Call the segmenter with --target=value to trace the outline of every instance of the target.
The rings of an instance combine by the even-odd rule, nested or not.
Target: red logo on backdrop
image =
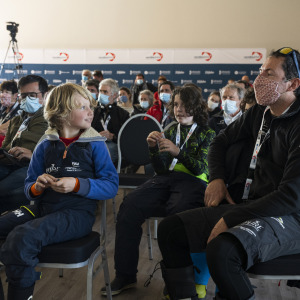
[[[116,57],[116,55],[114,53],[108,52],[107,51],[106,56],[111,55],[112,57],[108,60],[110,61],[114,61]]]
[[[69,54],[62,52],[61,51],[60,56],[64,56],[63,61],[67,61],[69,58]]]
[[[14,52],[14,55],[18,57],[16,58],[20,61],[23,61],[21,60],[25,57],[24,56],[22,53],[18,52]]]
[[[260,61],[262,59],[263,55],[262,53],[258,52],[252,52],[252,56],[253,55],[257,54],[259,56],[256,60],[256,61]]]
[[[204,59],[207,61],[210,61],[212,57],[212,54],[208,52],[202,52],[202,55],[206,55],[204,54],[208,55],[208,58]]]
[[[153,56],[157,55],[156,54],[161,58],[157,58],[157,61],[161,61],[163,58],[163,54],[159,52],[153,52]]]

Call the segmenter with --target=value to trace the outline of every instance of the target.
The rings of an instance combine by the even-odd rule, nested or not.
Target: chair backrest
[[[149,153],[148,149],[148,145],[146,139],[149,134],[153,131],[157,131],[162,132],[163,130],[161,126],[157,120],[153,117],[147,114],[137,114],[128,119],[123,125],[120,130],[118,137],[118,163],[117,170],[120,174],[121,164],[122,158],[126,160],[129,163],[137,165],[145,165],[150,163]],[[143,119],[147,116],[147,120]]]

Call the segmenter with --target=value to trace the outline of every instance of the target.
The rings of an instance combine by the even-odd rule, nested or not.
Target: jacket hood
[[[106,138],[100,135],[94,128],[91,127],[83,131],[79,138],[76,142],[83,142],[102,141],[106,141]],[[45,133],[40,140],[40,142],[45,139],[51,140],[52,141],[57,140],[59,139],[59,135],[57,130],[49,127],[45,132]]]

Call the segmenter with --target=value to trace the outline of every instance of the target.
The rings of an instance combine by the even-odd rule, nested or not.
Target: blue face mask
[[[97,94],[95,93],[91,93],[92,97],[96,100],[97,100]]]
[[[169,103],[171,98],[171,94],[165,93],[160,93],[159,96],[161,101],[165,103]]]
[[[87,81],[88,80],[88,76],[82,75],[82,79],[83,81]]]
[[[136,82],[137,85],[142,85],[144,81],[142,80],[144,79],[137,79]]]
[[[226,99],[228,100],[222,101],[222,105],[223,109],[227,114],[231,115],[235,113],[238,109],[238,107],[236,105],[236,101],[230,100]]]
[[[128,101],[128,97],[124,95],[119,97],[120,102],[126,103]]]
[[[147,109],[149,106],[149,102],[147,101],[141,101],[140,104],[143,109]]]
[[[98,101],[102,104],[104,105],[108,105],[110,103],[109,96],[104,94],[102,94],[100,93],[98,97]]]
[[[20,108],[26,112],[29,113],[34,113],[42,106],[39,102],[39,98],[30,98],[27,96],[24,101],[23,99],[21,102]]]

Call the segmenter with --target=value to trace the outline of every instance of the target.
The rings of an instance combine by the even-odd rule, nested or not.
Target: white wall
[[[278,48],[282,46],[290,46],[300,50],[299,25],[300,0],[294,0],[169,0],[48,0],[0,0],[0,48],[6,48],[10,39],[5,22],[10,20],[20,24],[17,38],[20,50],[24,48],[175,48],[227,48],[260,47],[269,50]]]

